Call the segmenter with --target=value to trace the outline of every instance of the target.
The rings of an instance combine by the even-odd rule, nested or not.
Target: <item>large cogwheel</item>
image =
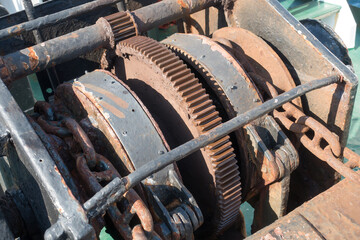
[[[114,72],[129,85],[132,90],[136,93],[149,110],[158,124],[169,144],[173,148],[216,127],[221,124],[222,120],[215,106],[201,83],[180,59],[163,45],[151,39],[141,36],[136,36],[123,41],[117,45],[116,54],[121,57],[114,62]],[[202,211],[205,219],[204,226],[198,230],[218,234],[235,222],[239,214],[239,208],[241,201],[241,186],[238,168],[233,148],[228,135],[203,149],[180,161],[178,165],[186,186],[194,196]]]

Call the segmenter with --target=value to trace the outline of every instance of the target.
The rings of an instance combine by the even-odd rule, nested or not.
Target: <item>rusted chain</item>
[[[340,160],[341,152],[341,145],[339,141],[339,137],[325,126],[313,118],[306,115],[291,102],[288,102],[280,108],[273,111],[273,115],[276,120],[288,130],[295,133],[304,147],[306,148],[321,160],[326,162],[335,170],[343,176],[359,183],[360,183],[360,175],[350,169],[353,166],[359,166],[360,161],[360,157],[347,148],[344,151],[344,157],[348,156],[351,160],[349,164],[345,164]],[[265,79],[253,72],[250,72],[249,74],[258,87],[272,98],[278,96],[278,93],[274,85]]]
[[[103,188],[101,187],[116,178],[121,178],[119,173],[108,159],[101,155],[96,153],[94,147],[86,133],[75,119],[72,118],[63,106],[57,106],[53,108],[48,102],[39,102],[35,104],[34,110],[39,114],[36,120],[45,132],[62,138],[69,146],[71,156],[76,158],[76,169],[81,182],[87,194],[91,196],[95,194]],[[132,189],[125,193],[121,200],[113,204],[108,208],[107,212],[115,227],[120,234],[124,239],[161,239],[154,231],[154,225],[151,213],[136,191]],[[133,228],[130,227],[130,221],[136,216],[141,223]],[[99,227],[95,219],[90,219],[91,223],[98,229]]]
[[[144,203],[133,189],[131,189],[123,196],[127,203],[121,202],[121,207],[116,206],[120,203],[113,204],[108,208],[107,212],[115,227],[124,239],[132,239],[133,231],[130,226],[130,222],[136,214],[140,221],[144,234],[148,236],[154,234],[154,227],[151,214]],[[79,156],[76,161],[77,170],[84,185],[88,191],[94,194],[102,189],[101,183],[105,184],[117,177],[121,178],[120,174],[118,173],[109,160],[108,160],[103,156],[96,153],[96,162],[92,170],[91,168],[90,170],[88,162],[84,156]],[[122,213],[119,209],[125,209]],[[136,232],[140,231],[137,228]]]
[[[62,122],[62,123],[72,134],[73,138],[80,146],[87,161],[87,163],[90,167],[94,167],[96,163],[96,155],[94,147],[91,142],[87,135],[81,127],[74,119],[70,118],[65,118]]]

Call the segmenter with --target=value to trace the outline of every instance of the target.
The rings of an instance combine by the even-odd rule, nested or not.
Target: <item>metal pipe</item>
[[[19,51],[9,54],[0,59],[0,77],[8,84],[12,81],[20,78],[32,73],[37,72],[75,58],[97,48],[111,46],[114,38],[109,25],[105,19],[100,18],[96,24],[73,32],[71,33]],[[187,14],[193,13],[200,10],[218,3],[218,0],[192,0],[190,4],[187,0],[165,0],[139,9],[131,13],[137,27],[138,32],[144,32],[152,28],[178,19]]]
[[[78,201],[74,197],[57,168],[53,160],[18,105],[6,86],[0,78],[0,123],[4,130],[10,134],[11,140],[11,145],[16,149],[16,157],[11,162],[11,172],[15,178],[19,181],[20,186],[24,186],[22,190],[26,198],[31,200],[29,203],[36,213],[36,221],[46,224],[50,219],[63,218],[77,220],[67,227],[67,231],[72,233],[73,236],[89,234],[95,235],[92,226],[88,224],[86,215]],[[36,201],[40,196],[50,201]],[[51,212],[46,210],[51,208]]]
[[[62,21],[78,16],[82,14],[87,13],[112,4],[119,2],[121,0],[98,0],[84,4],[68,9],[49,15],[37,18],[33,20],[26,22],[0,30],[0,39],[8,38],[25,32],[56,24]]]
[[[80,29],[76,31],[42,43],[7,55],[2,58],[2,63],[0,60],[0,74],[4,82],[8,84],[13,80],[26,76],[32,73],[40,71],[75,58],[92,50],[106,46],[109,38],[108,33],[104,27],[100,24],[96,24],[91,26]]]
[[[190,14],[215,5],[222,1],[216,0],[164,0],[133,11],[132,14],[136,23],[138,31],[141,33],[145,32],[153,28],[179,19]]]
[[[261,105],[242,114],[226,122],[212,130],[194,139],[187,142],[164,154],[158,158],[139,168],[122,179],[116,178],[90,199],[83,205],[88,217],[91,218],[103,212],[111,204],[123,195],[126,191],[140,183],[143,180],[152,174],[164,168],[168,165],[180,160],[228,134],[277,108],[286,103],[313,90],[338,82],[341,78],[338,76],[333,76],[318,80],[314,80],[299,86],[272,99],[267,101]]]

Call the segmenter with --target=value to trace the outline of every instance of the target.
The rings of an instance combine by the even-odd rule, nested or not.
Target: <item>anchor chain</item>
[[[273,113],[274,118],[288,130],[296,134],[302,145],[306,148],[321,160],[326,162],[335,170],[343,176],[359,183],[360,183],[360,175],[353,171],[349,166],[351,164],[345,165],[340,159],[342,151],[341,145],[339,140],[339,136],[332,132],[325,126],[313,118],[305,114],[291,102],[289,102],[274,110]],[[264,78],[253,72],[249,72],[249,74],[260,89],[268,94],[271,98],[278,96],[278,92],[275,86]],[[344,154],[349,152],[345,147]]]
[[[95,149],[86,133],[80,125],[62,105],[58,103],[53,106],[46,102],[37,102],[34,107],[34,111],[38,114],[32,117],[49,136],[55,136],[63,140],[69,149],[70,155],[75,161],[75,167],[77,176],[87,195],[92,196],[99,191],[108,183],[117,177],[121,178],[119,173],[108,159],[100,154],[96,153]],[[152,215],[146,205],[135,191],[134,189],[130,189],[118,202],[114,203],[108,208],[106,212],[110,218],[119,234],[125,239],[161,239],[155,232]],[[135,222],[136,226],[131,227],[129,222]],[[91,218],[90,220],[92,224],[96,224]]]

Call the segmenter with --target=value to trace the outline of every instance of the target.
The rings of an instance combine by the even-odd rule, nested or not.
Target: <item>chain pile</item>
[[[80,194],[80,201],[83,203],[116,177],[121,178],[121,176],[108,159],[96,152],[88,136],[81,126],[76,120],[72,118],[68,110],[59,102],[53,105],[46,102],[37,102],[34,107],[35,114],[28,119],[32,124],[43,142],[50,152],[54,153],[54,148],[59,154],[66,164],[65,168],[69,168],[72,176],[77,184]],[[151,213],[145,204],[136,192],[131,188],[119,202],[112,204],[106,211],[114,226],[123,239],[161,239],[154,231],[154,225]],[[98,234],[105,224],[104,219],[98,217],[90,221]],[[68,183],[70,176],[65,176],[65,181]],[[136,222],[133,228],[129,226]],[[44,136],[44,131],[47,136]]]
[[[355,159],[348,164],[343,164],[340,158],[342,151],[338,136],[312,117],[306,115],[291,102],[288,102],[279,109],[274,109],[273,114],[274,118],[288,130],[296,134],[302,145],[306,148],[321,160],[326,162],[335,170],[343,176],[359,183],[360,183],[360,176],[350,168],[360,162],[360,157],[352,152],[351,159]],[[274,85],[262,77],[253,72],[249,72],[249,74],[260,89],[265,92],[271,97],[277,97],[278,93]],[[349,159],[350,158],[349,149],[345,148],[344,152],[344,156]]]

